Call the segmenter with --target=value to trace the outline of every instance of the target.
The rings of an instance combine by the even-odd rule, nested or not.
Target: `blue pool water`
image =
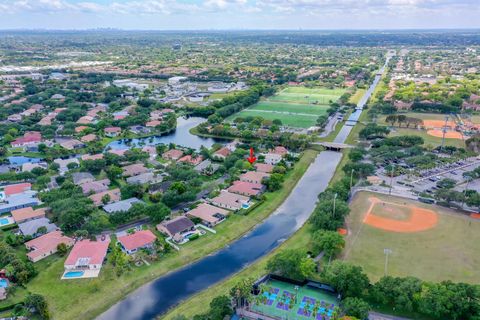
[[[5,279],[0,279],[0,288],[4,288],[8,287],[8,281]]]
[[[80,277],[84,275],[84,271],[71,271],[64,274],[65,279],[66,278],[75,278]]]
[[[0,226],[7,225],[10,223],[9,219],[5,218],[0,218]]]

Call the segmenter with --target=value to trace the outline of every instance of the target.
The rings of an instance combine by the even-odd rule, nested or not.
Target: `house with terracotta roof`
[[[248,182],[257,184],[261,184],[263,179],[266,178],[267,178],[271,175],[268,173],[252,171],[247,171],[247,172],[239,176],[240,181]]]
[[[143,163],[138,163],[134,164],[122,167],[123,172],[122,176],[127,177],[135,176],[149,172],[149,169],[145,167]]]
[[[107,195],[108,195],[109,199],[109,201],[107,201],[107,204],[119,201],[121,197],[121,193],[119,187],[115,189],[109,190],[97,193],[89,196],[88,198],[92,200],[95,206],[100,206],[104,205],[102,201],[103,197]]]
[[[162,157],[167,160],[172,160],[176,161],[182,157],[183,155],[183,151],[175,149],[170,149],[162,154]]]
[[[229,156],[232,152],[229,148],[225,147],[222,148],[213,153],[212,157],[215,159],[220,160],[225,160],[226,157]]]
[[[42,141],[42,137],[40,132],[31,131],[29,132],[25,132],[24,136],[18,138],[11,142],[11,146],[14,147],[19,147],[36,146]]]
[[[105,129],[104,127],[104,132],[105,136],[111,137],[115,137],[119,135],[121,132],[121,128],[119,127],[106,127]]]
[[[91,155],[87,154],[85,154],[81,156],[81,160],[85,161],[92,160],[100,160],[104,158],[104,156],[101,152],[100,154]]]
[[[176,162],[187,163],[195,166],[199,164],[203,161],[203,157],[200,155],[199,155],[195,157],[191,155],[186,155],[182,157]]]
[[[108,151],[108,152],[119,156],[124,156],[125,154],[129,149],[111,149],[109,150]]]
[[[225,220],[229,213],[229,211],[224,209],[219,208],[206,203],[201,203],[195,208],[187,212],[187,215],[194,218],[198,218],[203,222],[201,223],[208,227],[212,227]]]
[[[118,241],[121,247],[124,252],[130,255],[135,253],[141,249],[151,249],[153,246],[157,238],[150,230],[142,230],[134,233],[123,236],[118,237]]]
[[[64,264],[65,271],[61,279],[88,278],[98,277],[104,261],[106,257],[108,248],[110,243],[110,238],[103,241],[80,240],[73,247]]]
[[[86,115],[87,116],[83,116],[78,119],[76,123],[81,124],[91,124],[93,122],[94,118],[94,117]]]
[[[30,191],[32,185],[29,183],[17,183],[19,184],[15,184],[4,186],[3,189],[3,193],[4,193],[6,197],[22,193],[26,191]]]
[[[94,134],[88,134],[80,138],[81,142],[92,142],[97,140],[97,136]]]
[[[37,219],[41,218],[45,218],[46,214],[46,209],[44,208],[35,209],[35,210],[31,207],[25,207],[27,208],[23,208],[11,211],[11,214],[15,222],[18,224]]]
[[[76,139],[67,139],[67,140],[60,142],[60,146],[68,150],[72,150],[81,148],[85,146],[85,144],[80,141]]]
[[[265,186],[261,184],[260,184],[236,180],[238,181],[234,181],[232,185],[227,189],[228,191],[234,193],[251,197],[252,196],[258,196],[264,192],[265,190]]]
[[[277,154],[282,156],[283,157],[287,155],[288,154],[288,150],[285,147],[281,146],[276,146],[272,151],[271,149],[271,153]]]
[[[225,209],[236,211],[244,207],[248,207],[250,199],[249,197],[229,192],[226,190],[222,190],[220,195],[209,200],[211,204]]]
[[[258,172],[271,173],[273,170],[274,166],[270,164],[264,163],[256,163],[255,166],[256,171]]]
[[[90,127],[85,126],[81,125],[83,126],[79,126],[75,128],[75,132],[78,133],[80,133],[85,130],[89,128]]]
[[[162,124],[162,121],[158,120],[151,120],[145,123],[146,128],[147,127],[156,127]]]
[[[196,231],[195,224],[191,220],[184,216],[180,216],[173,219],[164,221],[156,226],[157,230],[166,235],[172,238],[175,242],[179,243],[184,241],[186,235]]]

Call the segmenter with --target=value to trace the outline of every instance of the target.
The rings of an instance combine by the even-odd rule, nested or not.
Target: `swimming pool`
[[[5,218],[0,218],[0,226],[6,225],[10,223],[9,219]]]
[[[8,286],[8,281],[5,279],[0,279],[0,288],[7,288]]]
[[[84,275],[84,271],[70,271],[66,273],[65,273],[63,277],[66,278],[78,278],[83,276]]]

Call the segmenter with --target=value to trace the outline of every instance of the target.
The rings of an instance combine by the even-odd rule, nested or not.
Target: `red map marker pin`
[[[256,160],[256,156],[255,158],[253,148],[250,148],[250,155],[247,159],[252,165]]]

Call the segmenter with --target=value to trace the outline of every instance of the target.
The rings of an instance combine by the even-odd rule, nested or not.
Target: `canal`
[[[322,151],[309,167],[292,192],[275,212],[251,231],[228,246],[213,254],[205,257],[196,262],[174,271],[151,282],[139,288],[97,318],[101,320],[143,320],[152,319],[164,313],[183,300],[219,282],[244,268],[271,251],[287,239],[305,223],[314,209],[317,201],[318,194],[326,189],[342,157],[341,153],[330,151]],[[373,92],[380,79],[378,75],[361,101],[361,109]],[[342,133],[335,142],[344,143],[353,126]]]

